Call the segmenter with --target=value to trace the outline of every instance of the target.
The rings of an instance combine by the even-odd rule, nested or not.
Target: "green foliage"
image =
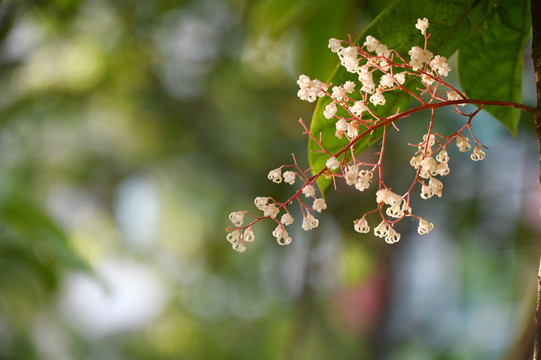
[[[367,35],[372,35],[390,48],[398,51],[404,57],[413,45],[422,45],[423,39],[421,34],[415,27],[416,19],[427,17],[430,23],[429,33],[431,34],[427,48],[435,54],[446,56],[452,55],[479,26],[489,10],[489,1],[476,1],[472,0],[459,2],[412,0],[401,0],[381,13],[360,36],[355,43],[362,44]],[[335,138],[335,121],[326,119],[323,115],[323,110],[330,102],[330,98],[323,98],[318,101],[312,120],[311,131],[317,138],[321,135],[322,140],[327,150],[331,153],[336,153],[345,146],[345,141]],[[387,104],[377,107],[374,111],[379,117],[387,117],[393,115],[399,110],[406,110],[411,102],[411,96],[401,93],[386,93]],[[312,168],[312,173],[316,173],[324,168],[328,155],[320,152],[321,148],[315,141],[310,140],[308,146],[310,164]],[[347,72],[342,66],[338,66],[326,83],[341,84],[348,80],[357,82],[356,76]],[[380,129],[369,136],[365,137],[355,146],[356,155],[381,138],[382,130]],[[319,177],[318,182],[320,190],[324,194],[331,183],[330,179]],[[415,88],[415,84],[411,83],[407,85],[411,89]]]
[[[458,73],[461,86],[468,97],[478,99],[486,99],[518,102],[522,102],[522,76],[524,48],[531,33],[531,23],[529,7],[529,0],[498,0],[488,16],[479,28],[458,51]],[[514,108],[492,106],[485,109],[508,128],[512,133],[516,135],[521,110]]]

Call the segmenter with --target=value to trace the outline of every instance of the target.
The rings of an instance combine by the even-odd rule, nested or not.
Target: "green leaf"
[[[428,18],[430,25],[428,31],[431,35],[429,40],[428,47],[433,53],[448,56],[452,55],[482,22],[490,8],[490,1],[472,0],[453,1],[441,0],[400,0],[380,14],[359,37],[356,43],[362,45],[367,35],[372,35],[390,48],[394,49],[407,58],[407,52],[415,45],[421,46],[425,43],[423,36],[415,26],[418,18]],[[326,105],[330,103],[330,99],[321,97],[317,104],[312,120],[310,132],[317,138],[321,137],[326,149],[333,154],[337,153],[347,144],[346,140],[341,140],[335,137],[335,121],[326,119],[323,115],[323,111]],[[411,101],[411,97],[400,93],[386,93],[386,104],[375,109],[376,114],[381,117],[387,117],[395,114],[398,109],[406,111]],[[310,138],[308,146],[309,160],[313,175],[323,169],[328,158],[326,154],[319,152],[322,148]],[[337,66],[327,83],[341,84],[348,80],[359,83],[356,76],[347,72],[343,67]],[[355,146],[356,155],[381,138],[383,130],[380,129],[362,140]],[[321,176],[317,182],[323,195],[328,188],[331,180]],[[408,88],[415,88],[415,84],[409,83]]]
[[[522,102],[521,85],[524,49],[531,33],[531,23],[528,0],[497,0],[489,15],[481,26],[459,50],[458,61],[458,70],[460,85],[469,98]],[[505,125],[515,136],[517,130],[520,114],[520,109],[497,106],[483,108]]]

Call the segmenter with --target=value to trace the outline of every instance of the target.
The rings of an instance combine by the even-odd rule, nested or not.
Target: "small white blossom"
[[[433,224],[421,218],[420,219],[418,229],[418,233],[421,235],[427,234],[429,232],[433,229]]]
[[[340,167],[340,162],[334,157],[332,157],[328,159],[326,163],[326,167],[331,170],[334,170]]]
[[[447,149],[442,149],[438,154],[436,157],[436,160],[441,163],[447,163],[450,159],[447,151],[445,150]]]
[[[418,46],[414,46],[409,50],[408,54],[409,54],[411,59],[410,64],[411,65],[412,65],[413,70],[419,70],[423,68],[424,64],[428,62],[432,59],[433,55],[433,53],[428,50],[423,49]]]
[[[380,91],[376,91],[375,93],[370,96],[370,102],[376,106],[379,105],[384,105],[386,102],[385,96]]]
[[[244,211],[237,211],[239,212],[234,212],[230,213],[229,218],[232,223],[236,226],[240,226],[243,224],[245,213]]]
[[[422,18],[424,19],[418,19],[416,24],[415,27],[420,30],[423,35],[426,35],[426,31],[429,26],[429,23],[427,18]]]
[[[247,242],[253,242],[255,238],[255,236],[251,228],[252,227],[248,227],[245,231],[243,237],[244,241]]]
[[[364,218],[358,219],[353,221],[355,231],[356,231],[360,233],[368,233],[370,230],[370,228],[364,216],[362,217]]]
[[[242,243],[238,242],[233,244],[233,249],[238,252],[240,253],[244,253],[246,249],[245,245]]]
[[[346,184],[351,186],[356,184],[358,180],[358,167],[356,166],[350,166],[346,172],[345,175]]]
[[[283,174],[284,182],[289,184],[292,185],[294,184],[296,177],[296,173],[293,171],[285,171]]]
[[[307,186],[306,184],[302,190],[302,193],[307,197],[315,197],[315,189],[312,185],[308,184]]]
[[[255,206],[260,210],[263,211],[263,209],[267,204],[270,199],[269,197],[256,197],[254,201]]]
[[[321,90],[326,90],[328,86],[322,82],[316,79],[312,80],[306,75],[300,75],[297,83],[300,88],[297,94],[301,100],[305,100],[309,102],[314,102],[317,97],[321,97],[326,94]]]
[[[282,215],[280,222],[285,226],[287,226],[293,223],[294,219],[289,213],[286,213]]]
[[[288,233],[282,225],[278,225],[272,234],[276,239],[279,245],[288,245],[290,244],[292,240]]]
[[[271,180],[276,183],[281,183],[282,181],[281,167],[270,171],[268,175],[268,179]]]
[[[240,239],[241,235],[242,234],[240,229],[236,229],[236,230],[229,232],[226,237],[227,241],[233,244],[237,243]]]
[[[332,89],[332,97],[336,100],[341,100],[345,97],[346,93],[343,87],[339,86],[334,86]]]
[[[424,185],[422,185],[421,198],[426,199],[431,198],[434,194],[434,193],[433,189],[428,186]]]
[[[447,98],[449,101],[462,100],[463,98],[461,95],[456,92],[452,91],[448,91],[447,94]],[[459,106],[465,106],[465,104],[459,104]]]
[[[405,77],[406,73],[404,72],[400,72],[402,73],[395,74],[394,77],[396,81],[397,82],[402,85],[403,84],[404,84],[406,79]]]
[[[265,206],[264,206],[263,210],[264,214],[264,217],[270,217],[273,219],[275,219],[279,212],[279,210],[276,206],[275,204],[269,204]]]
[[[444,56],[437,55],[431,60],[430,65],[434,71],[436,71],[440,74],[438,75],[447,76],[449,71],[451,71],[451,69],[447,62],[447,60]]]
[[[486,156],[485,152],[478,146],[480,145],[476,145],[474,149],[474,150],[470,156],[473,161],[478,161],[483,160]]]
[[[302,225],[302,229],[306,231],[310,230],[317,227],[319,224],[319,220],[315,218],[309,213],[308,214],[308,215],[304,217]]]
[[[357,71],[360,58],[358,58],[358,52],[356,47],[349,47],[340,49],[337,53],[341,61],[342,66],[344,66],[348,72],[354,73]]]
[[[345,92],[348,93],[353,93],[355,89],[355,83],[351,81],[346,81],[343,86]]]
[[[403,200],[401,196],[387,189],[381,189],[376,192],[376,202],[379,203],[383,202],[384,203],[391,206],[398,204],[400,204]]]
[[[364,111],[368,110],[368,108],[364,102],[362,101],[356,101],[349,109],[352,113],[358,117],[360,117]]]
[[[337,53],[338,51],[342,49],[341,41],[337,39],[333,38],[332,37],[329,41],[328,47],[330,48],[333,53]]]
[[[326,119],[330,119],[334,117],[335,116],[337,111],[337,107],[335,102],[332,102],[326,106],[324,111],[323,113]]]
[[[397,232],[391,227],[388,228],[387,237],[386,235],[385,240],[388,244],[392,244],[398,242],[400,239],[401,235]]]
[[[386,45],[382,44],[379,44],[376,48],[375,50],[377,55],[383,57],[389,58],[391,54],[391,52]]]
[[[377,237],[384,238],[388,235],[389,230],[389,226],[387,225],[385,221],[383,221],[375,228],[374,229],[374,233]]]
[[[322,198],[317,198],[319,199],[315,199],[312,207],[313,209],[314,210],[320,213],[324,210],[328,208],[327,207],[325,200]]]
[[[437,170],[437,174],[441,176],[445,176],[449,174],[450,173],[450,169],[448,163],[449,162],[442,162],[438,164]]]
[[[404,211],[400,205],[401,204],[396,204],[392,206],[387,208],[386,213],[389,216],[395,218],[399,218],[403,216],[404,216]]]
[[[382,76],[380,80],[379,86],[383,88],[389,88],[393,87],[395,81],[394,77],[390,74],[386,74]]]
[[[363,46],[365,46],[369,52],[374,52],[377,48],[380,44],[381,45],[380,41],[375,38],[374,37],[369,35],[369,36],[366,37],[366,41],[364,42]]]
[[[471,144],[469,143],[469,139],[459,134],[456,138],[456,145],[459,151],[462,152],[466,152],[470,150],[471,148]]]
[[[350,138],[356,138],[358,135],[358,128],[354,122],[353,121],[348,124],[347,135]]]

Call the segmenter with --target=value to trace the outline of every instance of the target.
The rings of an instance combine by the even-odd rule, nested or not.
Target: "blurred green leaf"
[[[521,102],[522,98],[521,86],[524,50],[531,33],[531,22],[529,8],[529,2],[525,0],[497,0],[489,15],[480,27],[458,51],[458,73],[461,86],[469,98]],[[486,107],[485,109],[508,128],[516,136],[520,113],[519,109],[503,107]]]
[[[31,251],[38,251],[43,252],[43,256],[51,261],[58,261],[61,265],[85,271],[89,271],[90,267],[69,245],[67,237],[51,218],[45,212],[30,201],[22,197],[10,193],[9,196],[0,196],[0,218],[6,227],[15,232],[15,236],[26,242]]]
[[[362,45],[367,35],[372,35],[390,48],[396,50],[401,54],[405,55],[412,46],[422,44],[424,38],[415,26],[417,18],[428,18],[430,25],[429,30],[430,36],[428,47],[434,54],[439,54],[447,57],[454,53],[470,35],[481,23],[490,8],[490,1],[480,1],[470,0],[459,2],[411,0],[400,0],[379,15],[355,42]],[[335,138],[335,121],[326,119],[323,115],[324,108],[332,101],[328,98],[321,98],[318,102],[312,119],[311,132],[318,139],[321,133],[322,141],[329,152],[333,154],[338,152],[346,145],[345,141]],[[374,112],[381,117],[387,117],[396,113],[398,109],[406,110],[411,101],[411,97],[402,93],[386,93],[386,105],[377,107]],[[318,152],[322,148],[310,138],[308,146],[309,160],[313,174],[323,169],[328,158],[326,154]],[[326,83],[341,84],[349,80],[358,83],[356,76],[347,72],[342,66],[338,66]],[[379,129],[371,135],[364,138],[358,142],[355,148],[357,155],[380,138],[383,130]],[[326,191],[332,180],[320,177],[317,182],[323,195]],[[408,88],[415,88],[415,83],[409,83]]]

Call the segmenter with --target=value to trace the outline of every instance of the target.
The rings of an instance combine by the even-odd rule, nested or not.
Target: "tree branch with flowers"
[[[326,83],[300,74],[298,96],[301,100],[318,103],[309,127],[301,118],[300,124],[308,139],[309,169],[301,168],[293,154],[293,162],[269,171],[268,178],[276,183],[284,182],[299,186],[288,200],[279,201],[271,197],[256,197],[255,206],[261,212],[237,211],[229,215],[234,226],[228,228],[227,239],[236,251],[245,252],[247,243],[254,240],[253,225],[265,219],[277,224],[273,234],[279,245],[288,245],[293,241],[286,229],[296,221],[302,222],[302,229],[308,231],[317,227],[320,221],[314,216],[327,208],[324,196],[327,190],[342,182],[375,199],[373,208],[363,210],[361,217],[352,219],[354,231],[365,234],[370,232],[390,244],[400,241],[401,235],[394,226],[405,218],[415,218],[419,235],[427,234],[435,227],[429,218],[421,217],[411,206],[412,196],[419,196],[423,199],[444,195],[444,177],[451,172],[448,147],[456,146],[460,152],[467,153],[474,162],[485,159],[487,147],[482,141],[482,134],[476,134],[473,125],[480,111],[488,111],[515,135],[521,112],[531,113],[538,126],[538,137],[541,141],[539,116],[541,100],[541,35],[536,19],[541,17],[536,1],[532,0],[531,9],[528,0],[464,0],[460,2],[401,0],[382,12],[356,41],[329,39],[328,48],[338,56],[339,64]],[[389,135],[398,132],[401,126],[407,126],[407,118],[418,111],[427,115],[426,130],[422,138],[403,144],[411,150],[410,164],[414,171],[409,187],[404,193],[393,190],[392,184],[382,176]],[[538,108],[521,104],[522,53],[532,32],[531,15],[534,20],[532,51],[538,84]],[[445,106],[456,112],[457,124],[454,131],[443,133],[437,129],[437,111]],[[446,59],[458,50],[459,88],[446,80],[451,68]],[[541,359],[541,310],[539,304],[535,316],[538,325],[535,344],[534,359]],[[365,149],[378,143],[378,148],[372,159],[366,159]],[[303,219],[293,219],[291,207],[297,205]],[[541,303],[541,274],[539,280],[539,303]]]

